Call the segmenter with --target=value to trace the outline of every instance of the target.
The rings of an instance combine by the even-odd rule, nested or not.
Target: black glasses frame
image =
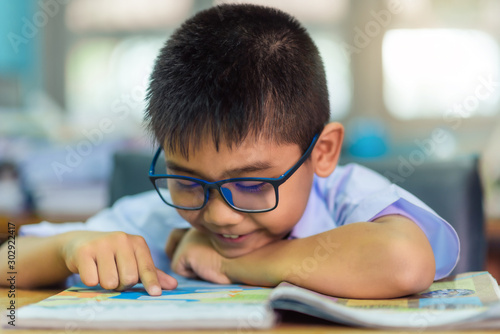
[[[294,166],[293,166],[278,178],[257,178],[253,177],[239,178],[234,178],[211,182],[196,178],[186,176],[169,174],[155,174],[155,166],[163,148],[160,146],[155,154],[149,170],[149,178],[161,199],[168,205],[178,209],[187,210],[200,210],[206,205],[209,199],[209,190],[213,189],[217,190],[226,203],[235,210],[240,212],[253,213],[266,212],[274,210],[277,206],[279,201],[279,193],[278,189],[280,185],[287,181],[293,174],[309,157],[320,135],[316,134],[308,148]],[[243,181],[266,182],[272,185],[275,191],[276,201],[274,207],[268,209],[256,210],[252,210],[239,208],[230,203],[224,194],[221,188],[223,184],[235,182],[243,182]],[[168,203],[163,197],[156,184],[156,180],[161,179],[168,179],[170,178],[181,179],[198,183],[203,187],[204,197],[204,202],[198,207],[184,207]]]

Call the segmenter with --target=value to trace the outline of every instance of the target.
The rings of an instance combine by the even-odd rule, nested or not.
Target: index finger
[[[138,245],[134,248],[136,258],[139,275],[141,281],[149,295],[158,296],[162,294],[162,289],[157,276],[156,268],[152,259],[149,248],[145,242],[143,242]]]

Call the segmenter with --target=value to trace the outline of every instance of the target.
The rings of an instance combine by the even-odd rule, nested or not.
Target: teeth
[[[222,236],[226,238],[235,239],[239,237],[239,235],[229,234],[222,234]]]

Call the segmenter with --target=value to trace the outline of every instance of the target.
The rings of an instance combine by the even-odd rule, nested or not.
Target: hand
[[[175,229],[170,233],[165,250],[167,255],[170,260],[172,260],[175,252],[180,242],[184,236],[189,230],[189,228],[185,228],[187,229]]]
[[[224,272],[224,266],[226,259],[217,252],[212,246],[207,236],[193,228],[184,234],[173,256],[172,263],[172,270],[178,274],[187,277],[194,278],[198,277],[205,280],[221,284],[230,284],[231,281]]]
[[[144,284],[145,288],[150,295],[161,295],[161,289],[176,289],[177,283],[175,279],[155,267],[148,247],[143,237],[119,232],[74,231],[65,234],[60,253],[68,268],[71,272],[80,274],[83,283],[90,287],[99,284],[106,289],[124,290],[131,287],[140,281]]]

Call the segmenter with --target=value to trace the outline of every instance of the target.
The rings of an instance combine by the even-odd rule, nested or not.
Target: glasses
[[[308,148],[296,164],[278,178],[259,178],[251,177],[227,179],[213,182],[209,182],[201,179],[186,176],[165,174],[155,174],[155,167],[162,148],[158,148],[151,165],[149,172],[149,178],[161,198],[167,205],[184,210],[201,210],[207,203],[210,196],[210,189],[217,190],[226,203],[234,209],[241,212],[254,213],[271,211],[277,207],[279,198],[278,187],[289,179],[293,174],[309,157],[320,135],[316,134]]]

